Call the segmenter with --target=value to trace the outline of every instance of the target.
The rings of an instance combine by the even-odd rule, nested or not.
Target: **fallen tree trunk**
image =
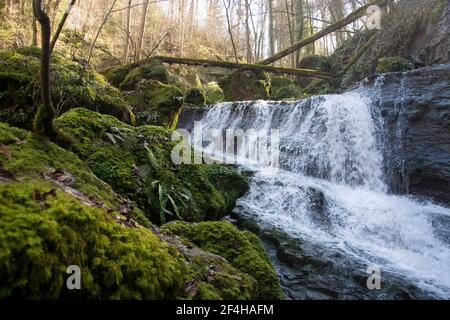
[[[361,57],[372,45],[375,41],[378,36],[378,33],[375,33],[368,41],[359,48],[341,72],[340,75],[343,76]]]
[[[245,70],[254,71],[263,71],[271,73],[284,74],[289,74],[299,76],[311,77],[323,79],[331,79],[335,78],[335,75],[325,72],[315,70],[303,69],[267,66],[267,65],[252,64],[236,63],[225,61],[221,61],[201,59],[182,58],[176,57],[156,56],[151,59],[156,60],[170,64],[181,64],[198,66],[213,67],[219,67],[224,68]]]
[[[342,28],[362,17],[366,14],[368,8],[373,5],[377,5],[382,8],[392,0],[374,0],[367,4],[354,11],[344,18],[337,22],[328,26],[322,30],[305,39],[304,39],[268,58],[259,62],[259,64],[263,65],[267,65],[279,60],[288,55],[293,53],[306,46],[320,39],[325,36]]]

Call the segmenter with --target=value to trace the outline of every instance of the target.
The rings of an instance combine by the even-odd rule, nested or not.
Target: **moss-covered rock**
[[[206,95],[206,103],[209,105],[220,103],[224,101],[225,100],[225,96],[223,91],[217,83],[218,82],[210,82],[202,86],[205,91]]]
[[[184,237],[179,237],[166,228],[161,231],[157,230],[156,233],[165,241],[175,246],[183,255],[188,262],[187,265],[185,278],[187,279],[185,291],[185,297],[189,299],[200,300],[241,300],[256,299],[258,295],[256,280],[250,275],[241,271],[230,264],[226,259],[219,255],[201,250],[200,248]]]
[[[166,67],[162,63],[153,60],[145,64],[137,66],[133,69],[134,65],[129,65],[130,69],[125,78],[119,85],[121,89],[129,91],[134,90],[142,80],[154,80],[158,81],[162,83],[168,84],[169,74]],[[117,71],[115,73],[115,77],[119,76],[118,75]],[[123,70],[125,68],[117,70],[119,71]],[[107,78],[112,78],[111,76]]]
[[[155,80],[144,80],[139,83],[134,91],[128,93],[128,100],[132,106],[136,114],[136,121],[137,125],[155,125],[162,126],[169,129],[175,129],[177,125],[179,113],[180,113],[184,102],[184,94],[180,89],[174,86],[165,84]]]
[[[219,80],[219,86],[223,89],[226,101],[240,101],[247,100],[270,99],[271,83],[270,76],[264,72],[259,72],[257,73],[249,71],[236,71],[226,77]]]
[[[318,55],[314,55],[310,56],[307,56],[300,60],[298,64],[298,68],[303,69],[320,70],[318,71],[330,72],[331,68],[331,64],[330,59],[329,57]]]
[[[247,231],[240,231],[229,222],[225,221],[217,222],[205,222],[194,224],[190,224],[178,221],[164,225],[163,229],[168,230],[192,242],[204,250],[221,256],[228,260],[230,264],[240,271],[253,277],[257,282],[258,290],[257,299],[283,299],[284,295],[280,287],[278,277],[274,271],[269,258],[257,236]]]
[[[411,62],[404,58],[400,57],[389,57],[387,58],[381,58],[378,62],[378,63],[376,71],[379,75],[380,74],[392,72],[404,72],[409,71],[414,69],[414,65]]]
[[[0,123],[0,164],[2,169],[0,175],[0,300],[9,297],[32,299],[76,298],[81,299],[150,299],[175,298],[183,287],[183,277],[185,266],[181,255],[149,231],[123,216],[124,212],[121,208],[122,198],[116,195],[108,185],[97,178],[77,156],[34,134]],[[69,291],[65,285],[66,271],[69,265],[80,266],[82,274],[82,290]]]
[[[9,297],[32,299],[76,298],[81,299],[152,299],[175,298],[183,286],[184,265],[180,257],[176,258],[175,251],[171,255],[169,246],[161,241],[153,234],[142,227],[128,228],[116,223],[103,209],[82,204],[79,200],[68,194],[59,190],[42,202],[36,200],[36,192],[45,193],[55,187],[50,183],[39,182],[19,183],[0,183],[0,300]],[[67,276],[66,269],[73,264],[81,268],[82,290],[69,291],[64,283]]]
[[[185,96],[185,103],[190,105],[197,106],[204,106],[206,103],[206,95],[205,91],[201,88],[190,88],[187,92]]]
[[[137,202],[140,207],[145,209],[146,216],[153,222],[158,223],[180,218],[187,221],[216,220],[221,218],[229,212],[237,198],[246,193],[248,187],[247,180],[233,170],[217,165],[174,165],[171,158],[172,149],[179,143],[171,140],[171,132],[160,127],[146,126],[135,128],[129,126],[112,117],[106,116],[84,109],[75,109],[66,113],[56,121],[57,126],[77,140],[74,149],[81,158],[85,159],[94,173],[113,187],[116,192]]]
[[[108,184],[98,179],[77,156],[34,134],[0,123],[0,300],[7,298],[28,299],[219,299],[250,299],[256,297],[256,282],[251,276],[238,270],[222,257],[203,251],[191,243],[184,242],[168,232],[161,234],[155,227],[145,228],[133,219],[139,219],[140,210],[115,193]],[[68,290],[66,284],[67,268],[73,264],[81,268],[81,290]],[[88,126],[93,132],[101,127],[89,120]],[[110,122],[118,122],[114,117],[108,117]]]
[[[294,78],[287,75],[274,75],[271,77],[272,83],[272,87],[271,100],[278,100],[297,99],[303,96],[302,95],[301,88],[295,84]]]
[[[271,98],[273,100],[292,100],[299,99],[305,96],[302,89],[297,86],[293,84],[285,86],[284,86],[274,89]]]
[[[307,96],[314,95],[322,95],[334,93],[336,90],[330,83],[329,81],[321,79],[315,79],[311,81],[311,83],[304,89],[303,90],[303,95]]]
[[[129,63],[131,64],[127,64],[115,66],[107,70],[104,75],[108,82],[118,88],[120,88],[120,86],[124,81],[127,76],[130,72],[132,70],[140,66],[136,63]]]
[[[124,98],[121,92],[106,82],[102,76],[93,70],[73,61],[66,59],[58,53],[53,53],[51,61],[51,93],[54,106],[59,115],[72,108],[83,107],[102,113],[112,115],[125,122],[134,123],[134,116]],[[0,120],[20,127],[31,128],[34,116],[40,103],[40,84],[39,80],[40,60],[40,50],[36,48],[23,48],[0,53]]]

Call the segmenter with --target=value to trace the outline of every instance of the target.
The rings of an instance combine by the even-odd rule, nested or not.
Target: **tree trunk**
[[[295,43],[294,38],[294,30],[293,25],[291,19],[291,14],[290,7],[288,1],[289,0],[285,0],[285,6],[287,21],[289,35],[290,45],[292,45]],[[295,61],[295,57],[292,53],[291,58],[291,66],[294,67],[296,66]]]
[[[178,15],[178,21],[179,29],[178,31],[180,35],[179,36],[179,45],[180,55],[183,55],[184,49],[185,28],[184,23],[184,16],[185,0],[179,0]]]
[[[41,68],[40,72],[41,84],[41,89],[42,103],[39,107],[33,123],[34,129],[37,133],[53,138],[56,138],[56,131],[53,125],[53,121],[55,116],[55,111],[52,105],[50,89],[50,53],[51,55],[50,47],[51,29],[50,20],[48,16],[42,8],[42,0],[33,0],[33,8],[34,14],[41,27]]]
[[[129,45],[131,34],[131,9],[133,0],[129,0],[128,3],[127,14],[126,31],[126,35],[124,47],[123,63],[127,64],[129,53]]]
[[[93,52],[93,48],[94,49],[99,36],[104,26],[108,20],[111,13],[116,4],[117,0],[114,0],[109,10],[101,24],[92,43],[90,48],[87,60],[87,64],[89,64],[92,57]]]
[[[275,0],[269,0],[268,4],[269,8],[269,50],[270,56],[273,56],[275,53],[275,49],[274,30],[274,21],[273,2]]]
[[[351,13],[343,19],[335,23],[328,26],[322,30],[316,33],[309,37],[298,42],[292,46],[288,48],[283,50],[276,54],[260,62],[260,64],[270,64],[281,59],[290,54],[308,45],[313,43],[317,40],[329,34],[342,28],[365,15],[368,7],[371,5],[385,6],[390,0],[374,0]]]
[[[231,0],[228,0],[228,4],[227,5],[226,0],[223,0],[224,5],[226,13],[227,27],[231,42],[236,62],[237,63],[239,62],[236,46],[234,40],[230,18],[230,14],[229,11],[231,4]]]
[[[253,59],[252,58],[252,51],[250,37],[250,26],[249,22],[250,16],[249,17],[250,11],[250,5],[249,0],[245,0],[245,23],[246,43],[246,47],[247,59],[247,63],[252,63]]]
[[[52,53],[58,39],[62,31],[66,21],[72,9],[76,2],[76,0],[71,0],[71,1],[66,10],[61,20],[55,33],[51,42],[50,49],[50,53]]]
[[[271,73],[284,74],[290,74],[300,76],[311,77],[323,79],[332,79],[336,77],[334,75],[329,73],[315,70],[292,68],[278,67],[263,65],[255,64],[251,64],[235,63],[227,61],[221,61],[201,59],[182,58],[174,57],[158,56],[151,58],[158,61],[170,64],[181,64],[198,66],[209,67],[218,67],[232,69],[236,69],[253,71],[258,72],[263,71]],[[144,63],[147,61],[143,61]]]
[[[37,47],[37,31],[38,33],[37,26],[37,22],[36,17],[33,13],[32,28],[32,45],[33,47]]]
[[[146,24],[147,20],[147,16],[149,4],[149,0],[145,0],[145,1],[142,8],[142,14],[139,31],[139,36],[137,46],[138,61],[142,58],[142,50],[145,33]]]
[[[341,71],[340,75],[344,75],[361,57],[372,45],[375,41],[378,36],[378,33],[375,33],[369,40],[358,49],[354,55],[349,61],[342,71]]]

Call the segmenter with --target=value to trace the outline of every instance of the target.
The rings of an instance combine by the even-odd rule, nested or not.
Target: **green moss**
[[[127,90],[132,90],[136,89],[139,83],[143,80],[155,80],[167,84],[169,80],[169,74],[165,66],[161,63],[157,61],[152,60],[145,64],[131,69],[127,74],[124,80],[120,84],[120,88]],[[123,70],[120,74],[124,74]],[[116,75],[117,78],[117,72]]]
[[[69,109],[77,107],[83,107],[114,116],[128,123],[133,123],[134,117],[121,92],[105,81],[103,77],[93,70],[65,58],[57,53],[53,53],[51,61],[51,95],[57,114],[61,114]],[[36,48],[21,48],[0,53],[0,121],[7,122],[13,125],[30,129],[36,112],[40,102],[40,83],[39,79],[40,61],[40,50]]]
[[[448,3],[448,1],[444,0],[439,0],[437,4],[434,8],[431,14],[431,20],[433,23],[437,23],[441,17],[443,12],[444,12],[445,8]]]
[[[305,69],[317,70],[321,71],[328,72],[331,70],[331,62],[329,57],[317,55],[313,55],[311,56],[307,56],[302,59],[298,64],[298,68]]]
[[[226,101],[258,100],[259,99],[269,99],[271,90],[271,81],[269,76],[267,73],[263,72],[256,73],[248,71],[236,71],[226,77],[219,80],[219,86],[223,89]]]
[[[167,85],[155,80],[150,80],[139,83],[136,90],[129,94],[129,101],[136,113],[136,121],[138,125],[159,125],[171,129],[175,129],[178,121],[178,117],[184,102],[184,93],[178,88],[171,85]]]
[[[50,183],[31,183],[22,183],[0,184],[0,299],[8,298],[43,299],[70,298],[87,299],[152,299],[175,298],[183,285],[182,280],[184,265],[181,259],[166,245],[150,232],[142,228],[125,228],[112,220],[102,209],[85,206],[68,194],[58,190],[55,197],[49,197],[43,206],[33,199],[33,191],[38,190],[45,193],[53,187]],[[65,284],[66,270],[69,265],[76,265],[81,268],[82,290],[69,291]]]
[[[414,68],[414,66],[411,62],[404,58],[400,57],[390,57],[386,58],[383,58],[379,59],[376,72],[380,74],[384,73],[395,72],[404,72],[415,69]]]
[[[23,130],[10,127],[4,123],[0,123],[0,143],[10,154],[9,160],[0,153],[0,166],[16,177],[23,176],[25,180],[40,178],[45,173],[50,173],[58,169],[63,169],[68,171],[75,178],[75,182],[71,187],[81,192],[81,193],[95,201],[99,201],[109,208],[115,208],[119,207],[119,202],[116,195],[113,191],[110,186],[95,176],[87,165],[74,154],[57,146],[46,139]],[[140,222],[145,225],[149,225],[149,221],[145,218],[140,210],[135,208],[131,214]],[[110,118],[117,122],[117,119],[109,116],[104,116]]]
[[[273,75],[271,79],[272,79],[272,87],[271,100],[279,100],[298,99],[303,97],[302,91],[300,87],[295,83],[294,78],[287,75]]]
[[[76,141],[74,149],[87,163],[96,175],[103,180],[113,186],[114,190],[136,202],[138,206],[144,209],[147,217],[155,223],[162,223],[161,210],[166,209],[172,214],[164,212],[165,220],[182,219],[188,221],[215,220],[221,218],[231,210],[237,198],[243,195],[248,189],[247,181],[234,171],[225,167],[205,165],[174,165],[171,158],[171,153],[177,142],[171,141],[171,132],[160,127],[148,126],[134,128],[121,123],[114,118],[83,109],[73,109],[57,119],[56,124],[61,130],[74,137]],[[171,200],[175,202],[174,206]]]
[[[204,90],[200,88],[190,88],[187,92],[185,96],[185,103],[190,105],[197,106],[204,106],[206,103],[206,94]]]
[[[119,88],[121,84],[125,79],[130,71],[138,67],[138,63],[132,63],[128,64],[116,66],[106,71],[105,76],[108,82],[115,86],[115,87]]]
[[[301,88],[298,87],[294,85],[289,85],[287,86],[281,87],[276,89],[276,91],[274,88],[271,98],[273,100],[282,100],[299,99],[305,96]]]
[[[179,237],[162,235],[153,227],[153,232],[136,224],[127,224],[127,218],[121,214],[123,199],[113,192],[110,186],[97,178],[77,156],[34,134],[0,123],[0,166],[2,170],[0,177],[0,300],[7,298],[28,299],[210,299],[251,299],[257,296],[256,281],[249,275],[238,270],[220,256],[204,252],[188,241],[180,242]],[[92,131],[86,136],[93,137],[103,134],[99,124],[120,124],[114,117],[101,115],[95,118],[93,112],[79,108],[68,113],[79,112],[87,117],[81,119]],[[67,267],[74,264],[81,268],[82,290],[68,291],[66,285]],[[167,131],[158,127],[142,127],[139,132],[144,136],[151,135],[153,144],[166,143]],[[56,168],[64,170],[68,176],[59,182],[50,176]],[[147,220],[136,206],[132,210],[132,217],[140,222]],[[90,132],[85,128],[75,127],[74,133],[81,135]],[[68,123],[76,124],[75,119],[67,119]],[[117,165],[120,166],[123,160],[117,158]],[[123,123],[121,128],[131,128]]]
[[[206,83],[203,87],[205,91],[206,95],[206,103],[209,105],[216,104],[224,101],[225,100],[225,96],[223,91],[221,87],[215,82]]]
[[[196,224],[190,224],[182,222],[172,222],[163,226],[163,229],[169,230],[174,233],[191,241],[202,249],[209,252],[220,255],[228,260],[230,264],[240,271],[252,276],[257,281],[258,291],[257,299],[283,299],[284,296],[279,284],[278,278],[272,266],[268,256],[261,244],[259,239],[252,233],[245,231],[240,231],[227,221],[220,222],[204,222]]]
[[[223,195],[225,202],[225,212],[230,212],[235,206],[236,199],[241,197],[249,190],[248,179],[241,175],[236,173],[236,171],[220,165],[211,165],[203,167],[206,174],[208,178],[212,183],[215,188]]]
[[[336,89],[326,80],[319,79],[315,79],[311,81],[311,82],[302,92],[304,96],[315,95],[321,95],[330,94],[336,92]]]

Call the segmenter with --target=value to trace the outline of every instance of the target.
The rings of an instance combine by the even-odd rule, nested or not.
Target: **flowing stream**
[[[257,166],[251,167],[255,172],[250,181],[251,187],[249,193],[238,202],[236,212],[250,216],[262,226],[282,230],[293,237],[329,251],[338,252],[367,266],[374,265],[380,266],[382,274],[392,274],[419,288],[434,298],[450,298],[450,249],[448,224],[440,228],[438,221],[449,221],[450,209],[414,197],[394,195],[390,192],[389,178],[385,166],[385,148],[398,148],[402,141],[396,146],[387,146],[384,137],[384,123],[374,103],[377,92],[377,85],[371,88],[361,88],[339,95],[320,96],[291,103],[262,101],[218,104],[209,108],[203,116],[203,126],[207,129],[221,130],[232,129],[256,129],[261,130],[280,129],[280,169]],[[249,143],[250,153],[256,144]]]

